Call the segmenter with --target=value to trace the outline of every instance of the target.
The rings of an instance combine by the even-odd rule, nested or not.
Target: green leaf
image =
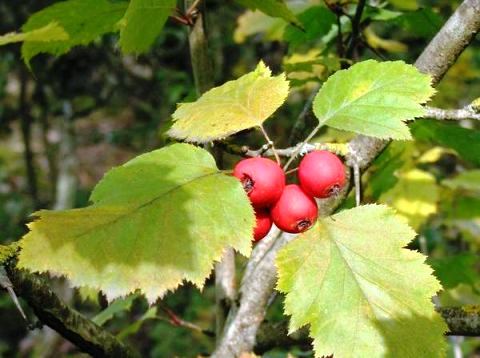
[[[135,299],[140,296],[137,294],[131,294],[124,298],[119,298],[112,302],[109,306],[94,317],[92,319],[93,322],[100,326],[102,326],[107,322],[112,319],[115,315],[121,312],[130,310],[131,307]]]
[[[300,27],[302,26],[292,11],[289,9],[284,0],[260,0],[262,1],[254,0],[236,0],[239,4],[252,10],[256,10],[257,9],[268,15],[272,17],[276,17],[281,18],[288,22]]]
[[[480,132],[477,130],[460,127],[455,123],[446,123],[435,120],[418,120],[410,124],[410,127],[413,135],[417,140],[440,145],[454,150],[465,160],[469,161],[477,165],[480,165]]]
[[[21,42],[46,42],[68,40],[69,36],[68,35],[61,26],[54,22],[51,23],[43,27],[29,32],[17,33],[13,32],[0,36],[0,46],[12,43]]]
[[[462,254],[458,254],[453,256],[431,259],[429,257],[428,262],[434,270],[436,275],[445,289],[451,289],[461,284],[466,284],[473,287],[480,281],[480,277],[475,268],[475,264],[479,262],[479,256],[471,253],[466,253]]]
[[[437,203],[439,199],[439,189],[436,183],[435,177],[429,173],[418,169],[414,169],[398,174],[398,181],[392,189],[382,194],[378,201],[389,205],[397,210],[399,214],[407,218],[409,223],[414,229],[418,230],[423,223],[427,220],[429,216],[437,212]]]
[[[294,47],[305,43],[309,41],[317,40],[328,33],[332,26],[336,21],[336,17],[331,11],[324,7],[319,6],[315,6],[306,10],[297,16],[303,25],[304,31],[295,26],[290,25],[285,29],[284,36],[284,40]]]
[[[441,16],[432,10],[432,9],[428,7],[426,8],[419,9],[415,11],[406,12],[400,16],[396,17],[392,22],[398,25],[408,31],[411,36],[424,38],[429,39],[433,37],[440,29],[444,21]]]
[[[172,12],[176,5],[177,0],[131,0],[125,15],[121,21],[120,41],[120,45],[124,53],[139,53],[146,52],[151,46],[161,31],[165,23]]]
[[[321,125],[325,124],[332,127],[384,139],[410,139],[411,135],[405,121],[424,115],[425,111],[421,104],[425,103],[433,94],[434,90],[431,86],[431,80],[430,76],[420,73],[416,68],[401,61],[387,62],[378,62],[371,59],[354,65],[348,69],[339,71],[330,77],[320,90],[313,103],[313,110]]]
[[[430,298],[442,288],[426,264],[424,255],[404,248],[415,236],[415,232],[391,209],[382,205],[367,205],[341,212],[331,217],[321,219],[314,228],[287,244],[278,254],[277,263],[279,277],[277,288],[286,294],[285,311],[290,316],[290,333],[309,323],[310,335],[314,341],[315,356],[354,357],[444,357],[446,345],[443,335],[447,327],[435,310]]]
[[[259,11],[252,11],[248,10],[237,18],[237,25],[233,36],[236,43],[244,43],[247,38],[256,34],[263,34],[264,40],[271,41],[279,41],[282,39],[284,30],[287,25],[284,21],[278,18],[273,18]]]
[[[138,289],[152,302],[177,286],[185,279],[201,288],[215,261],[220,259],[225,248],[230,246],[246,256],[250,254],[254,217],[253,210],[241,185],[235,178],[224,174],[216,168],[214,159],[207,151],[187,144],[176,144],[137,157],[123,165],[110,171],[96,187],[91,197],[93,204],[86,208],[55,212],[42,210],[34,214],[38,219],[29,225],[30,231],[21,241],[22,252],[19,256],[19,266],[29,270],[67,276],[75,286],[87,286],[104,291],[109,300],[126,295]]]
[[[480,193],[480,169],[475,169],[477,170],[473,170],[462,172],[454,178],[445,180],[441,183],[455,190],[464,190],[469,191],[476,192]]]
[[[49,53],[57,56],[66,53],[73,47],[79,45],[86,45],[104,34],[117,31],[116,23],[122,18],[129,3],[121,1],[99,0],[69,0],[56,3],[32,15],[22,27],[23,32],[29,32],[43,28],[53,22],[58,23],[68,35],[68,39],[48,42],[25,42],[22,47],[22,55],[27,65],[34,56],[40,53]]]
[[[271,77],[271,72],[261,61],[256,69],[234,81],[230,81],[203,94],[196,102],[180,104],[172,116],[175,122],[167,133],[172,137],[190,142],[198,142],[202,143],[224,138],[239,131],[253,127],[259,126],[283,104],[288,94],[289,86],[284,74],[275,77]]]
[[[414,10],[418,9],[418,5],[417,0],[388,0],[392,5],[399,9],[404,10]]]

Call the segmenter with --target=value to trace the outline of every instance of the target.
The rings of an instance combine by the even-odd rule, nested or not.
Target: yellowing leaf
[[[239,131],[260,125],[282,105],[288,94],[289,86],[284,74],[275,77],[271,77],[271,72],[261,61],[255,70],[233,81],[228,82],[205,93],[196,102],[181,104],[173,115],[174,124],[167,133],[172,137],[190,142],[207,142],[218,139],[224,138]]]
[[[297,26],[302,27],[302,24],[298,20],[292,11],[289,9],[284,0],[260,0],[262,1],[254,0],[235,0],[240,4],[252,10],[256,10],[257,9],[268,15],[272,17],[277,17],[282,19]]]
[[[453,189],[462,189],[468,191],[476,192],[480,193],[480,169],[476,169],[474,170],[466,171],[461,173],[454,178],[445,180],[441,183]]]
[[[287,25],[285,22],[280,19],[271,17],[258,10],[255,11],[247,10],[244,14],[240,15],[237,20],[237,26],[234,32],[234,41],[237,43],[244,43],[247,37],[260,33],[264,33],[265,39],[270,41],[281,40],[283,35],[284,30]]]
[[[406,217],[413,228],[418,229],[430,215],[437,212],[437,203],[439,199],[439,191],[435,179],[430,173],[417,169],[416,168],[398,175],[398,181],[392,189],[380,196],[379,201],[393,207],[402,215]]]
[[[433,94],[434,90],[431,86],[431,80],[430,76],[420,73],[416,68],[401,61],[387,62],[378,62],[371,59],[354,65],[348,69],[339,71],[330,77],[320,90],[313,103],[313,110],[320,123],[339,129],[385,139],[410,139],[411,135],[407,126],[404,122],[423,115],[425,111],[421,104],[425,103]]]
[[[415,236],[415,232],[388,207],[381,205],[367,205],[340,212],[332,217],[324,218],[312,229],[286,245],[278,254],[277,263],[279,277],[277,288],[286,294],[285,311],[290,316],[290,332],[294,331],[305,325],[310,324],[310,335],[313,339],[316,357],[329,356],[347,358],[352,357],[396,357],[400,358],[423,357],[444,357],[446,345],[443,334],[446,330],[446,325],[435,311],[431,298],[441,287],[421,254],[404,248]]]
[[[97,186],[92,195],[93,205],[86,208],[55,212],[42,210],[34,214],[39,218],[29,225],[30,231],[21,241],[22,250],[19,256],[19,267],[38,272],[47,271],[54,275],[65,275],[76,286],[86,286],[103,290],[110,300],[139,290],[152,302],[177,286],[184,280],[191,282],[199,287],[203,286],[205,278],[210,274],[214,261],[220,259],[225,248],[231,246],[246,256],[250,253],[254,219],[253,210],[241,185],[235,178],[225,175],[216,168],[214,159],[207,151],[187,144],[176,144],[140,156],[109,172]]]
[[[0,46],[12,43],[19,42],[25,42],[29,41],[38,42],[44,42],[57,41],[68,40],[69,36],[59,24],[55,22],[52,22],[47,25],[38,29],[26,32],[20,33],[10,33],[0,36]]]

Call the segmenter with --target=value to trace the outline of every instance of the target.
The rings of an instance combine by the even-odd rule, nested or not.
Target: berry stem
[[[281,164],[280,158],[276,149],[273,142],[268,135],[268,134],[264,128],[263,125],[261,125],[259,126],[268,144],[271,148],[278,165],[282,165]]]
[[[283,168],[285,172],[286,171],[299,153],[303,150],[304,146],[314,137],[321,128],[322,126],[322,122],[320,122],[320,124],[315,127],[312,131],[302,143],[294,152],[289,159]]]
[[[298,171],[299,168],[298,167],[293,169],[292,169],[285,172],[285,175],[288,175],[293,173],[297,171]]]

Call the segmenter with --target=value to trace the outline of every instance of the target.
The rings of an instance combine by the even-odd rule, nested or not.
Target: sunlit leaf
[[[255,70],[233,81],[228,82],[205,93],[195,102],[181,104],[172,116],[175,122],[167,133],[172,137],[190,142],[207,142],[217,139],[224,138],[239,131],[260,125],[278,109],[284,102],[288,94],[289,85],[284,74],[273,77],[270,70],[261,61]]]
[[[124,53],[139,53],[146,52],[151,46],[161,31],[165,23],[175,7],[177,0],[131,0],[129,4],[126,12],[120,23],[120,45]]]
[[[320,123],[339,129],[346,130],[370,136],[386,139],[410,139],[411,137],[408,127],[404,122],[423,115],[425,111],[421,104],[425,103],[433,94],[434,90],[431,86],[431,80],[430,76],[420,73],[416,68],[401,61],[387,62],[380,62],[369,60],[355,64],[348,69],[339,71],[332,75],[322,87],[316,97],[313,104],[313,110]]]
[[[283,35],[284,30],[287,25],[282,19],[271,17],[258,10],[254,11],[247,10],[247,11],[238,17],[237,24],[233,35],[236,43],[243,43],[250,36],[260,33],[264,35],[264,40],[272,41],[277,40],[281,40]]]
[[[49,53],[57,56],[66,53],[74,46],[87,44],[104,34],[117,31],[116,23],[123,17],[128,4],[129,3],[121,1],[97,0],[69,0],[56,3],[38,12],[34,13],[22,27],[23,32],[25,33],[40,29],[54,22],[61,26],[68,35],[67,39],[45,42],[25,42],[22,47],[22,56],[28,65],[32,57],[40,53]]]
[[[256,10],[257,9],[268,15],[272,17],[277,17],[301,27],[302,26],[292,11],[289,9],[284,0],[260,0],[262,1],[254,0],[236,0],[236,2],[252,10]]]
[[[341,212],[330,218],[324,218],[312,229],[286,245],[278,254],[277,263],[279,278],[277,286],[280,291],[286,293],[285,312],[290,316],[290,332],[294,331],[305,325],[310,325],[310,335],[313,339],[316,357],[397,357],[401,358],[420,357],[444,357],[446,345],[443,335],[447,326],[435,311],[431,298],[441,287],[420,253],[406,249],[406,245],[415,237],[415,232],[387,206],[369,205]]]
[[[437,212],[437,203],[439,199],[439,190],[435,178],[430,173],[417,169],[411,170],[398,174],[398,181],[392,189],[380,196],[379,201],[393,207],[402,215],[406,217],[413,228],[418,229],[426,220],[429,216]]]
[[[27,32],[17,33],[10,33],[0,36],[0,46],[12,43],[21,42],[42,42],[59,41],[68,40],[69,36],[68,35],[61,26],[54,22],[51,23],[41,28]]]
[[[29,224],[30,231],[21,241],[22,250],[19,256],[19,266],[32,271],[49,272],[53,275],[64,275],[76,286],[87,286],[103,290],[109,300],[126,295],[138,289],[152,302],[177,286],[185,279],[201,288],[215,261],[220,259],[225,248],[230,246],[247,256],[250,252],[254,219],[253,210],[241,185],[235,178],[225,175],[216,168],[214,159],[207,151],[187,144],[176,144],[140,156],[110,171],[96,187],[91,197],[94,204],[86,208],[55,212],[43,210],[34,214],[38,219]]]

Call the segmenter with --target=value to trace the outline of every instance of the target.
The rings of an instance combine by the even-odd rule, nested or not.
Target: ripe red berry
[[[269,211],[264,209],[257,209],[255,213],[256,219],[256,225],[254,229],[254,240],[255,242],[259,241],[265,237],[267,235],[271,228],[272,224],[272,222]]]
[[[304,192],[301,187],[295,184],[291,184],[286,186],[279,200],[273,207],[271,211],[271,217],[276,226],[282,230],[291,233],[297,233],[302,232],[310,228],[316,221],[318,213],[318,208],[315,200]]]
[[[268,158],[258,158],[251,158],[242,160],[236,164],[233,174],[236,177],[242,182],[244,188],[248,195],[253,206],[259,208],[268,207],[274,204],[280,197],[285,186],[285,174],[279,165]]]
[[[308,153],[302,160],[299,166],[298,177],[301,187],[308,195],[320,198],[326,198],[337,193],[345,184],[345,170],[342,162],[336,155],[326,151],[321,151],[319,150]]]

